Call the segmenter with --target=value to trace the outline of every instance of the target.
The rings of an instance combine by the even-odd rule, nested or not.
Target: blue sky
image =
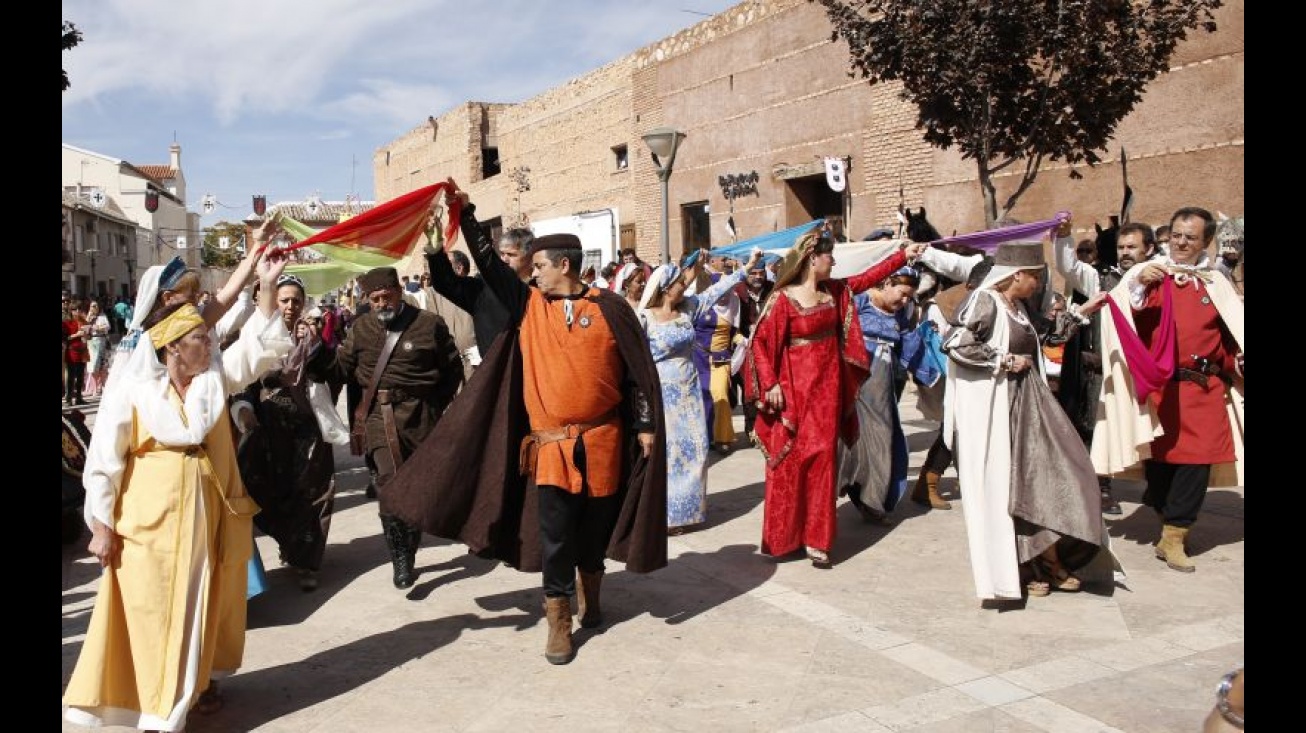
[[[171,141],[180,142],[190,210],[200,213],[203,195],[214,194],[219,206],[201,221],[204,226],[248,215],[253,194],[266,194],[270,203],[318,195],[324,200],[341,200],[349,193],[372,199],[372,154],[377,148],[464,101],[519,102],[726,10],[739,0],[519,0],[376,0],[215,0],[207,3],[154,0],[63,0],[62,16],[83,31],[83,42],[62,57],[72,85],[63,95],[62,142],[141,165],[166,164]]]

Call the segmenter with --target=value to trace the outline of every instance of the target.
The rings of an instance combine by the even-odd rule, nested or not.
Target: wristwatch
[[[1233,686],[1235,680],[1244,670],[1240,667],[1228,673],[1222,677],[1217,687],[1216,694],[1217,700],[1216,707],[1226,721],[1239,730],[1244,730],[1244,720],[1240,711],[1235,711],[1228,700],[1228,696]]]

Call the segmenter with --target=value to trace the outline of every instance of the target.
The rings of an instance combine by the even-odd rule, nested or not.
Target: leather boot
[[[1155,548],[1157,558],[1165,560],[1167,565],[1172,569],[1181,572],[1190,573],[1195,571],[1195,566],[1186,554],[1184,544],[1189,531],[1189,527],[1180,527],[1167,524],[1163,526],[1161,539],[1157,544]]]
[[[600,604],[600,592],[603,575],[603,571],[589,572],[578,570],[577,581],[577,595],[579,623],[582,628],[596,628],[602,623],[602,616]]]
[[[572,630],[572,615],[569,598],[565,596],[546,597],[544,606],[549,627],[545,655],[547,662],[556,665],[568,664],[574,656],[571,636]]]
[[[1119,504],[1114,498],[1112,492],[1112,485],[1110,476],[1099,476],[1098,480],[1100,491],[1102,513],[1107,515],[1116,516],[1122,515],[1122,510]]]
[[[397,517],[390,515],[381,515],[382,526],[393,568],[393,583],[396,588],[403,589],[411,587],[415,583],[414,558],[409,551],[409,543],[412,530]]]
[[[948,510],[952,508],[950,502],[943,498],[938,492],[938,482],[941,475],[923,468],[912,492],[910,499],[919,505],[926,505],[933,509]]]

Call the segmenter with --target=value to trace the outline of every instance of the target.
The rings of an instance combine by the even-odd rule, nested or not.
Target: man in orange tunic
[[[650,572],[666,565],[666,499],[663,421],[657,372],[642,327],[622,295],[581,283],[582,248],[579,238],[565,233],[538,237],[530,245],[534,288],[526,284],[497,255],[466,201],[460,225],[487,286],[509,311],[511,324],[487,348],[482,365],[436,429],[395,477],[398,484],[414,490],[395,492],[389,509],[433,535],[460,539],[474,552],[499,558],[524,571],[541,569],[549,631],[545,655],[550,664],[565,664],[573,658],[571,594],[577,595],[581,625],[590,629],[602,623],[599,599],[605,556],[625,563],[628,572]],[[505,457],[520,470],[504,470]]]

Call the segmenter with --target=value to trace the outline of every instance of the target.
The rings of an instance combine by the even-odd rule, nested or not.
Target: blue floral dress
[[[646,312],[640,313],[660,379],[666,429],[668,528],[700,524],[706,520],[706,494],[708,442],[707,426],[703,418],[705,408],[697,369],[694,363],[695,335],[694,321],[746,278],[742,269],[720,279],[701,294],[685,296],[678,308],[679,313],[670,321],[658,322]]]

